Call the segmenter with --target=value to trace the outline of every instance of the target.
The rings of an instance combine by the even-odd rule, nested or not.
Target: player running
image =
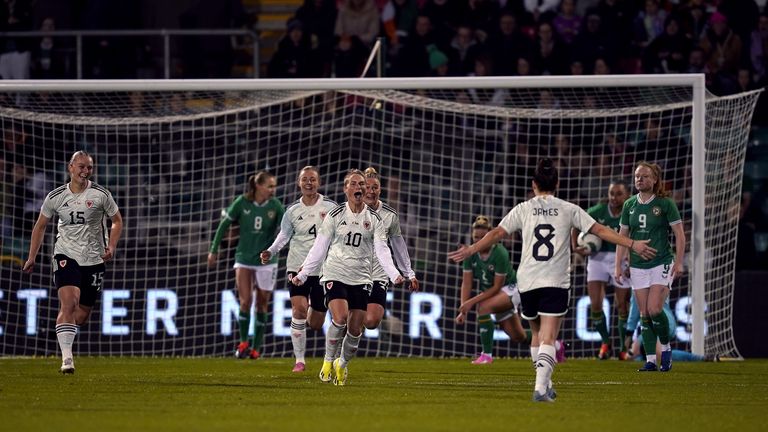
[[[121,214],[110,192],[90,180],[94,170],[94,160],[86,151],[77,151],[71,157],[68,167],[70,182],[50,192],[43,202],[40,213],[32,232],[28,258],[22,269],[25,273],[31,273],[34,269],[37,254],[42,243],[47,224],[55,215],[58,219],[56,241],[54,246],[53,267],[54,284],[57,290],[60,307],[56,322],[56,333],[62,356],[61,374],[73,374],[75,370],[72,347],[79,327],[85,324],[102,289],[106,261],[113,259],[122,230],[123,222]],[[111,219],[112,227],[107,237],[106,217]]]

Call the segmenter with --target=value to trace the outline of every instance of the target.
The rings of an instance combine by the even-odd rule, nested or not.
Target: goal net
[[[632,184],[633,164],[644,159],[659,163],[686,225],[688,273],[675,282],[670,303],[677,320],[675,347],[690,350],[697,330],[702,337],[704,353],[739,356],[731,328],[737,224],[747,134],[758,92],[722,98],[706,96],[705,152],[695,128],[694,92],[688,76],[658,77],[617,77],[513,79],[269,81],[188,81],[5,83],[0,86],[1,157],[4,167],[0,293],[0,355],[57,355],[54,326],[58,308],[50,267],[56,221],[50,222],[35,273],[26,276],[18,270],[28,252],[30,231],[46,193],[69,180],[65,166],[72,152],[83,149],[95,156],[94,180],[111,191],[126,223],[115,260],[108,263],[102,295],[76,342],[76,354],[230,356],[237,339],[237,298],[232,267],[237,237],[236,227],[224,238],[218,266],[208,269],[205,258],[223,209],[245,190],[247,177],[259,170],[269,170],[278,180],[277,198],[286,206],[299,198],[296,176],[305,164],[320,167],[324,195],[343,203],[342,178],[348,169],[373,166],[382,174],[382,200],[397,209],[414,268],[423,286],[422,292],[412,294],[397,288],[390,291],[386,319],[378,331],[367,331],[359,354],[371,356],[469,356],[481,350],[475,312],[464,325],[456,325],[462,269],[445,256],[459,244],[469,242],[471,224],[477,214],[488,215],[495,225],[516,204],[528,198],[533,166],[544,155],[556,159],[562,178],[557,195],[587,208],[606,198],[609,181],[618,178]],[[594,357],[601,341],[591,327],[583,261],[573,265],[572,303],[561,332],[571,357]],[[269,318],[264,356],[291,356],[289,295],[286,289],[283,251]],[[511,342],[497,329],[494,354],[498,356],[529,356],[528,346]],[[308,331],[308,355],[322,355],[324,333]],[[618,340],[612,288],[604,304],[614,339]],[[511,238],[504,242],[517,268],[520,244]],[[701,286],[703,316],[695,316],[696,280]],[[702,170],[693,167],[698,154],[703,157]]]

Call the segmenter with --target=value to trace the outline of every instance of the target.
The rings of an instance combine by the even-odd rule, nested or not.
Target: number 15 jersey
[[[521,260],[517,275],[519,292],[524,292],[539,288],[550,287],[570,288],[570,235],[572,227],[584,232],[588,231],[596,221],[582,209],[576,205],[550,195],[538,195],[531,199],[517,205],[502,219],[499,226],[509,234],[520,230],[522,234],[522,249]]]

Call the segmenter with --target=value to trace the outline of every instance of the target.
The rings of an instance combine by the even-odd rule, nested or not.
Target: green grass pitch
[[[638,362],[570,360],[558,366],[553,379],[559,398],[552,404],[530,402],[535,374],[528,360],[497,359],[491,366],[474,366],[466,359],[355,358],[350,364],[349,384],[342,388],[318,381],[319,359],[309,359],[307,373],[291,374],[292,359],[237,360],[226,358],[176,358],[76,357],[77,374],[65,376],[58,374],[59,358],[0,358],[0,431],[207,431],[212,430],[247,431],[500,431],[564,430],[573,431],[742,431],[765,430],[764,414],[768,413],[768,360],[716,363],[675,363],[671,373],[637,373]]]

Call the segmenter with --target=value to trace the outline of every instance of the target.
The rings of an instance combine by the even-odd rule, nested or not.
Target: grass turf
[[[181,430],[326,431],[331,430],[396,431],[555,430],[584,431],[612,430],[743,431],[764,429],[763,417],[768,407],[768,360],[719,363],[675,363],[671,373],[637,373],[638,362],[571,360],[556,367],[554,382],[559,398],[552,404],[530,402],[535,374],[528,360],[497,359],[491,366],[472,366],[467,359],[399,359],[355,358],[350,364],[349,382],[344,388],[322,383],[317,378],[321,359],[310,359],[305,374],[291,374],[292,359],[237,360],[226,358],[179,358],[81,357],[76,359],[77,374],[65,376],[58,374],[59,358],[0,358],[0,429],[10,431],[174,431]]]

